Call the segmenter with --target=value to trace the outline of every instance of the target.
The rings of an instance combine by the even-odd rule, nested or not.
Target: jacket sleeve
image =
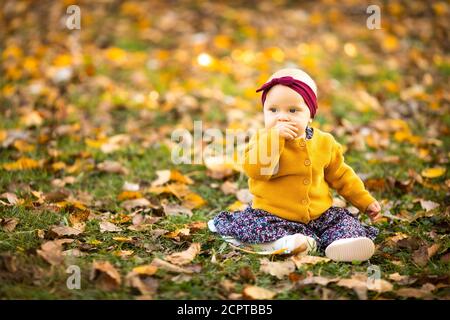
[[[365,212],[367,208],[372,202],[376,201],[365,188],[364,184],[357,174],[355,173],[353,169],[344,162],[343,150],[341,145],[333,139],[332,155],[329,163],[325,170],[325,179],[329,185],[333,188],[342,196],[353,205],[358,208],[360,212]]]
[[[253,179],[260,180],[270,180],[273,176],[277,174],[279,167],[279,160],[285,144],[285,139],[279,135],[277,131],[273,129],[260,129],[253,135],[244,151],[244,156],[243,169],[247,176]]]

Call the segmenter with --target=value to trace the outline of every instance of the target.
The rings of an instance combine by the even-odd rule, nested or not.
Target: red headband
[[[310,111],[311,118],[315,118],[314,117],[318,108],[316,95],[312,89],[305,83],[301,81],[295,79],[290,76],[283,76],[285,77],[275,78],[261,86],[256,92],[263,91],[262,98],[262,104],[264,105],[265,99],[266,101],[266,96],[270,89],[275,85],[280,84],[289,87],[298,93],[302,96]]]

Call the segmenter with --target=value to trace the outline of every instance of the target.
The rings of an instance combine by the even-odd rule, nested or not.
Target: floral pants
[[[331,207],[318,218],[306,224],[283,219],[263,210],[251,208],[251,202],[245,210],[232,213],[227,211],[220,212],[214,219],[214,224],[219,234],[223,236],[230,236],[240,241],[253,244],[271,242],[288,235],[299,233],[309,236],[315,239],[319,248],[323,250],[334,241],[346,238],[363,237],[367,237],[374,241],[380,231],[374,227],[364,225],[345,208]]]

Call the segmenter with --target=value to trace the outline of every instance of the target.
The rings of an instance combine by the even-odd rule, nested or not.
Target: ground
[[[108,1],[97,4],[81,1],[81,30],[69,30],[65,25],[67,0],[46,5],[28,1],[6,1],[1,14],[6,37],[1,45],[2,75],[0,79],[0,298],[9,299],[237,299],[242,298],[305,299],[449,299],[449,269],[450,223],[448,190],[450,183],[448,172],[449,145],[448,78],[449,74],[448,37],[449,5],[444,2],[380,2],[381,29],[368,29],[366,4],[355,5],[352,1],[305,3],[264,1],[254,8],[239,2],[216,4],[199,1],[176,3]],[[310,258],[308,263],[280,255],[264,257],[230,247],[204,226],[206,221],[222,210],[234,210],[245,206],[247,179],[236,164],[175,164],[170,155],[175,144],[170,135],[179,127],[193,132],[193,120],[202,120],[203,128],[245,130],[262,126],[260,96],[254,92],[273,71],[288,66],[303,68],[316,80],[319,90],[319,111],[313,125],[333,134],[346,148],[345,157],[383,207],[376,253],[368,262],[340,263]],[[80,289],[69,289],[67,282],[73,271],[65,272],[71,264],[80,268]],[[380,270],[376,287],[368,284],[369,269]],[[336,203],[352,207],[335,193]],[[363,222],[370,223],[366,214],[358,214]]]

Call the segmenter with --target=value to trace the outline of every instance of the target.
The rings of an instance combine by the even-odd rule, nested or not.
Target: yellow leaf
[[[433,167],[435,168],[430,168],[424,169],[421,173],[422,176],[428,178],[436,178],[442,176],[446,171],[446,169],[442,167]]]
[[[140,192],[132,191],[124,191],[120,193],[117,198],[118,198],[119,202],[120,201],[131,199],[134,199],[143,198],[143,196]]]
[[[199,208],[200,207],[206,204],[206,201],[199,195],[195,193],[192,192],[187,195],[183,197],[183,206],[188,208],[189,209]]]
[[[152,265],[141,265],[143,266],[139,266],[132,269],[132,272],[134,272],[140,275],[146,275],[150,276],[156,273],[158,269],[156,266]]]
[[[113,237],[113,240],[120,242],[131,242],[134,240],[130,237]]]
[[[24,170],[33,169],[41,167],[41,163],[33,159],[29,158],[19,158],[17,161],[3,164],[3,168],[8,171],[20,170]]]
[[[35,148],[35,146],[30,144],[25,141],[21,140],[16,140],[13,145],[18,150],[22,152],[29,152],[34,150]]]
[[[72,57],[69,55],[65,54],[61,54],[56,57],[53,62],[53,65],[59,67],[63,67],[71,65],[72,61]]]
[[[242,203],[242,202],[238,200],[236,201],[228,207],[228,210],[233,211],[242,211],[246,209],[247,204]]]

